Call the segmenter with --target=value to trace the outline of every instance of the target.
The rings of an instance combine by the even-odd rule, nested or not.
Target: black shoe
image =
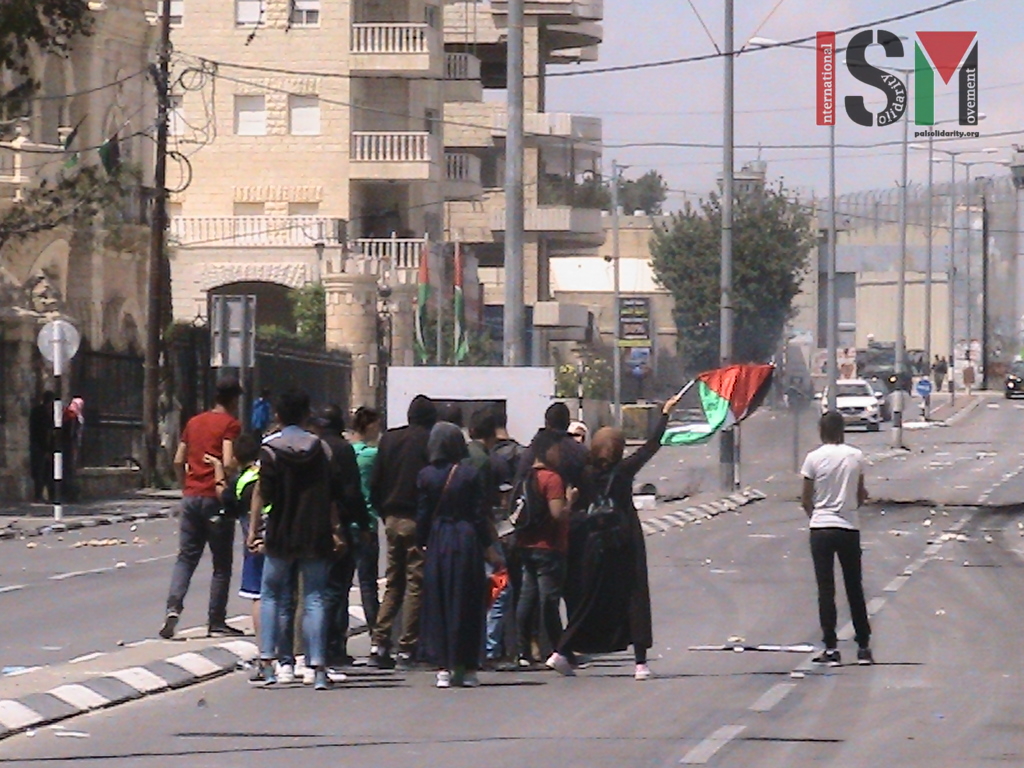
[[[225,623],[221,624],[211,624],[208,628],[207,637],[241,637],[246,634],[243,630],[233,627]]]
[[[411,654],[407,652],[399,652],[396,657],[394,664],[395,669],[399,671],[409,671],[413,669],[414,663]]]
[[[383,652],[379,652],[379,653],[371,655],[368,660],[368,666],[386,670],[394,669],[396,665],[394,659],[389,653]]]
[[[833,667],[837,667],[841,665],[841,656],[838,649],[833,648],[831,649],[826,649],[816,656],[812,658],[812,663],[823,664]]]
[[[872,652],[869,647],[859,647],[857,653],[857,661],[858,665],[866,666],[875,664]]]
[[[179,614],[175,612],[167,612],[163,625],[159,631],[159,636],[164,639],[168,640],[173,638],[175,633],[176,627],[179,620]]]

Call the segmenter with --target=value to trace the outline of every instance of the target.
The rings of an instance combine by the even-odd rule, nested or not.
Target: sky
[[[606,173],[613,159],[628,167],[627,179],[654,168],[662,173],[673,192],[666,207],[673,210],[713,189],[722,167],[722,149],[614,147],[618,144],[662,141],[722,144],[723,60],[719,59],[622,73],[588,74],[549,78],[547,111],[599,116],[603,119]],[[828,128],[815,125],[815,51],[780,47],[737,57],[735,68],[735,142],[740,145],[809,145],[813,148],[762,149],[759,156],[768,163],[768,174],[805,198],[828,195]],[[887,66],[912,67],[914,33],[918,31],[978,31],[980,108],[987,118],[980,124],[981,138],[935,145],[963,151],[997,148],[997,153],[962,157],[966,160],[1009,160],[1013,143],[1024,143],[1024,0],[967,0],[958,5],[880,26],[907,39],[904,59],[883,60]],[[700,14],[719,48],[724,44],[723,0],[604,0],[604,38],[598,63],[550,68],[550,74],[713,53],[715,49],[693,9]],[[942,0],[735,0],[735,43],[738,48],[754,36],[784,41],[871,22],[938,4]],[[859,144],[893,141],[896,147],[837,150],[837,188],[839,193],[896,187],[900,178],[902,122],[886,127],[860,127],[847,118],[841,104],[845,95],[863,95],[869,109],[879,110],[884,99],[878,91],[858,82],[841,68],[837,86],[837,143]],[[948,87],[936,76],[936,120],[957,117],[956,76]],[[927,152],[910,150],[909,177],[912,184],[927,180]],[[736,168],[758,157],[757,149],[737,149]],[[974,167],[974,175],[1002,175],[1008,171],[994,164]],[[874,45],[867,55],[870,63],[883,64],[882,50]],[[936,167],[936,179],[946,180],[949,175],[949,162]],[[854,33],[839,36],[838,45],[843,47]],[[1009,132],[1014,135],[986,138],[986,134]]]

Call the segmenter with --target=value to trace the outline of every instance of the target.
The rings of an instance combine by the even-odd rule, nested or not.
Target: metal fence
[[[129,352],[95,351],[84,345],[73,360],[70,392],[65,392],[65,400],[69,402],[71,397],[80,396],[85,400],[85,425],[80,463],[86,466],[118,466],[141,457],[142,439],[143,357]]]

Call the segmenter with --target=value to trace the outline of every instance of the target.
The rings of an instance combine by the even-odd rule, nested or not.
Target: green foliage
[[[630,215],[637,211],[642,211],[648,215],[659,215],[663,212],[662,207],[667,197],[668,187],[661,174],[654,170],[650,170],[635,180],[626,180],[620,183],[620,205],[625,215]]]
[[[586,348],[580,353],[583,366],[583,380],[584,398],[591,400],[611,400],[613,385],[613,371],[607,355],[592,348]],[[556,367],[556,397],[565,398],[578,398],[579,370],[576,364],[565,363]]]
[[[304,345],[321,350],[326,349],[326,294],[323,284],[318,282],[305,285],[289,294],[296,323],[296,334],[298,338]]]
[[[1,0],[0,5],[0,71],[13,72],[15,85],[7,89],[0,84],[0,117],[9,119],[23,113],[26,107],[25,101],[38,89],[38,83],[31,79],[29,54],[33,48],[49,53],[66,53],[74,37],[91,34],[92,19],[87,0]],[[0,134],[5,126],[0,122]]]
[[[454,349],[454,319],[450,303],[442,317],[442,349],[441,362],[438,363],[436,345],[437,321],[436,311],[428,310],[428,316],[424,331],[427,350],[427,360],[422,365],[432,366],[437,365],[452,365]],[[481,366],[500,366],[502,362],[500,350],[496,348],[486,328],[475,327],[471,324],[467,327],[468,354],[458,365],[472,367]]]
[[[734,361],[739,362],[764,362],[774,354],[792,310],[812,244],[811,219],[798,204],[789,200],[782,185],[737,196],[734,208],[733,248]],[[713,194],[696,208],[688,204],[664,229],[656,232],[651,244],[652,260],[657,278],[674,296],[680,352],[689,370],[695,372],[715,367],[719,361],[720,322],[721,209],[719,195]]]
[[[99,166],[84,166],[70,174],[62,174],[52,183],[45,181],[26,192],[22,201],[12,206],[0,215],[0,249],[9,241],[22,239],[39,232],[51,230],[66,224],[88,222],[102,212],[112,213],[111,221],[116,222],[120,206],[124,200],[127,185],[137,181],[136,170],[123,166],[115,175],[109,175]]]

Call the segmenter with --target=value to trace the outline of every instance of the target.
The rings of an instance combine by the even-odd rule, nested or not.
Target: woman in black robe
[[[586,519],[579,522],[583,529],[575,536],[574,572],[569,574],[574,605],[558,649],[559,660],[548,665],[568,675],[575,664],[574,653],[608,653],[624,650],[632,644],[636,663],[635,678],[644,681],[651,676],[646,656],[653,643],[652,616],[644,536],[633,500],[632,490],[636,474],[657,453],[671,413],[680,398],[674,397],[664,405],[661,418],[647,442],[627,458],[623,458],[625,439],[621,430],[607,427],[600,430],[593,437],[584,485],[588,491],[579,508],[587,511]]]
[[[490,523],[476,469],[467,460],[467,447],[461,430],[453,424],[439,421],[432,429],[428,444],[429,465],[418,474],[417,538],[425,553],[420,645],[422,658],[438,667],[437,688],[454,686],[474,687],[480,684],[475,673],[479,667],[486,612],[485,550],[493,543],[493,528]]]

